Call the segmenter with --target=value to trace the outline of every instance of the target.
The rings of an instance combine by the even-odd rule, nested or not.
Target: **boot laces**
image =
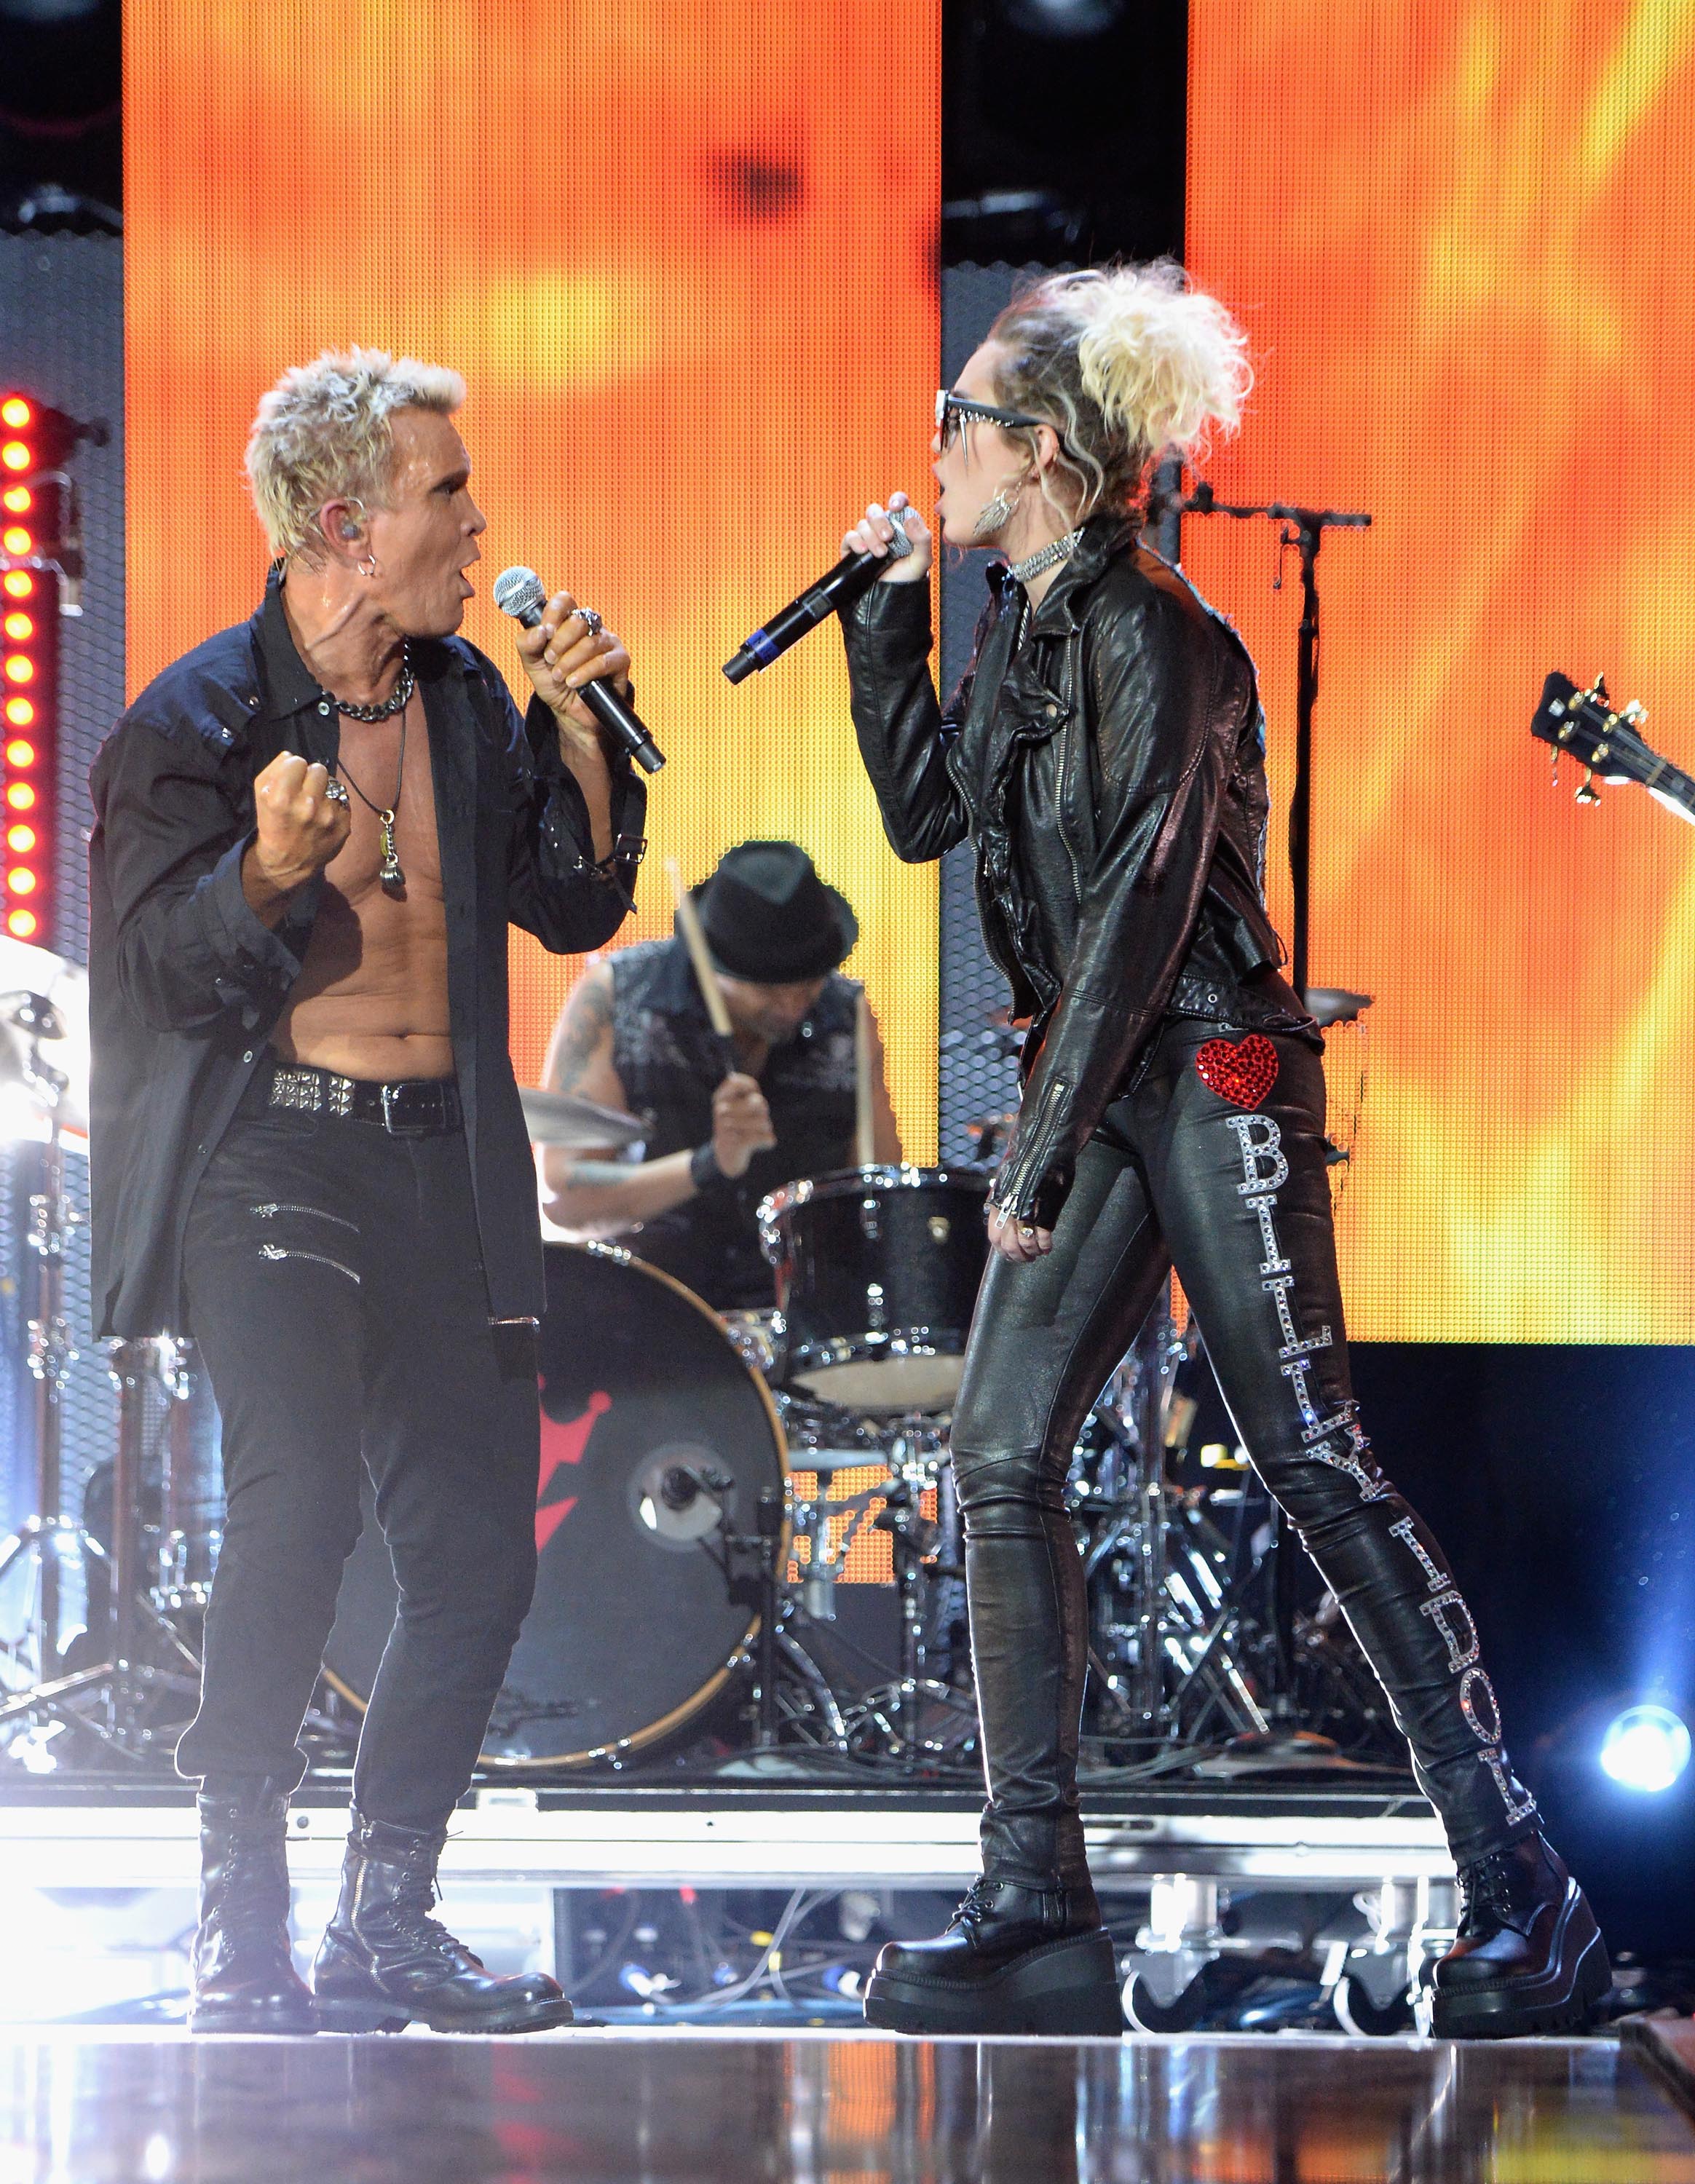
[[[393,1900],[397,1925],[420,1950],[456,1961],[472,1960],[470,1951],[440,1921],[430,1914],[439,1900],[439,1892],[431,1875],[408,1870],[404,1882],[395,1891]]]
[[[1512,1846],[1487,1853],[1466,1865],[1458,1875],[1463,1913],[1458,1934],[1468,1940],[1482,1938],[1504,1926],[1527,1935],[1537,1907],[1535,1887]]]
[[[992,1915],[992,1901],[997,1885],[985,1879],[980,1879],[973,1884],[953,1914],[949,1925],[970,1930]]]
[[[227,1930],[249,1928],[270,1930],[287,1919],[288,1898],[286,1883],[280,1885],[276,1868],[276,1847],[265,1837],[237,1830],[231,1832],[212,1911],[219,1925]]]

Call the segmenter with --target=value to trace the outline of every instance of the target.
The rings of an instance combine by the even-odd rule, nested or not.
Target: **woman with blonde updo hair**
[[[1261,891],[1268,804],[1255,668],[1234,631],[1139,538],[1146,482],[1156,460],[1237,429],[1252,378],[1241,327],[1171,265],[1056,275],[1017,296],[938,404],[933,451],[939,533],[954,548],[994,549],[972,664],[945,709],[928,672],[930,530],[905,493],[870,506],[843,543],[891,557],[881,579],[843,616],[856,733],[892,846],[913,861],[972,841],[986,944],[1011,984],[1013,1017],[1027,1019],[1020,1117],[989,1197],[989,1257],[951,1430],[951,1460],[965,1523],[971,1632],[990,1799],[982,1825],[983,1874],[940,1938],[885,1947],[867,1995],[872,2021],[912,2031],[1103,2033],[1120,2028],[1116,1963],[1090,1886],[1075,1779],[1088,1632],[1084,1579],[1062,1490],[1083,1422],[1175,1267],[1254,1468],[1313,1555],[1387,1693],[1419,1783],[1443,1819],[1466,1904],[1458,1942],[1436,1969],[1435,2031],[1444,2035],[1546,2031],[1579,2024],[1610,1981],[1605,1949],[1586,1900],[1541,1832],[1536,1803],[1513,1774],[1475,1628],[1438,1544],[1374,1462],[1352,1395],[1327,1182],[1322,1037],[1288,983]]]

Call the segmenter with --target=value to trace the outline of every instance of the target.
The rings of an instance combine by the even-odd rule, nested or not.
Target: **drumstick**
[[[871,1013],[865,991],[861,985],[857,1001],[856,1035],[856,1164],[862,1168],[875,1165],[876,1156],[873,1091]]]
[[[733,1039],[733,1028],[694,901],[685,888],[677,859],[666,858],[666,864],[674,893],[678,924],[686,944],[714,1032],[728,1042]]]

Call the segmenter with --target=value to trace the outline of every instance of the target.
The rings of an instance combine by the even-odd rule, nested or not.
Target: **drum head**
[[[717,1318],[691,1292],[660,1272],[603,1248],[547,1246],[547,1310],[541,1330],[542,1457],[535,1529],[540,1559],[536,1594],[494,1710],[483,1760],[505,1768],[574,1764],[650,1743],[683,1724],[713,1696],[758,1624],[753,1583],[724,1575],[716,1502],[728,1505],[729,1529],[753,1534],[760,1495],[783,1489],[787,1467],[782,1431],[764,1382],[741,1360]],[[325,1664],[332,1685],[361,1705],[367,1700],[398,1598],[388,1553],[371,1518],[367,1491],[365,1529],[347,1568]]]

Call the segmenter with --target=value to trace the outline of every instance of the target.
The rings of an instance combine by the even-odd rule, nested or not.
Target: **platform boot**
[[[309,2035],[318,2030],[312,1997],[293,1964],[288,1931],[291,1901],[286,1851],[287,1793],[267,1778],[204,1786],[198,1800],[201,1852],[199,1921],[191,1955],[192,1986],[187,2023],[194,2033]]]
[[[889,1942],[880,1953],[865,1997],[865,2020],[876,2027],[913,2033],[975,2035],[1044,2034],[1062,2036],[1118,2036],[1123,2026],[1114,1952],[1090,1884],[1038,1889],[984,1878],[973,1886],[940,1936],[919,1942]]]
[[[1612,1982],[1607,1949],[1587,1900],[1546,1837],[1537,1831],[1460,1868],[1462,1915],[1456,1942],[1434,1969],[1432,2030],[1438,2037],[1505,2036],[1556,2033],[1580,2029]]]
[[[492,1976],[477,1957],[430,1914],[437,1898],[436,1874],[446,1830],[429,1832],[366,1819],[354,1809],[338,1904],[315,1962],[314,1985],[320,2023],[326,2031],[394,2031],[415,2020],[441,2032],[518,2033],[569,2025],[573,2011],[555,1981],[543,1974]]]

